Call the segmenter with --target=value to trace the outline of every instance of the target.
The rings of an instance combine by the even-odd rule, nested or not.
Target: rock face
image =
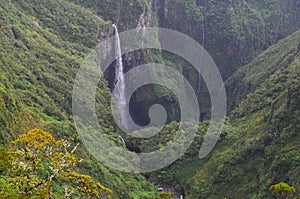
[[[299,20],[300,14],[299,2],[295,0],[289,2],[280,0],[274,1],[267,1],[239,0],[222,1],[214,0],[210,1],[206,0],[170,0],[162,6],[169,12],[166,16],[160,18],[160,24],[165,27],[180,31],[187,34],[201,43],[202,39],[202,24],[206,25],[206,38],[205,47],[215,60],[225,81],[235,71],[241,66],[249,62],[257,55],[269,46],[275,43],[280,39],[290,34],[299,28],[300,24]]]
[[[198,126],[199,134],[194,143],[185,156],[172,165],[156,173],[151,174],[151,179],[160,179],[162,183],[174,182],[173,186],[178,190],[184,188],[187,198],[265,198],[270,199],[274,197],[268,189],[273,184],[283,181],[296,186],[300,185],[299,179],[300,171],[298,162],[300,155],[299,146],[300,140],[299,136],[300,122],[300,53],[299,49],[300,31],[298,31],[269,48],[247,65],[239,69],[227,82],[227,94],[234,99],[231,103],[238,102],[231,107],[235,107],[229,116],[220,139],[213,152],[204,159],[197,159],[198,151],[202,143],[202,129],[205,133],[205,123]],[[151,147],[155,146],[155,142],[160,143],[166,140],[163,136],[158,140],[152,140]],[[299,192],[294,197],[299,198]],[[144,143],[143,147],[148,146]]]
[[[297,0],[286,1],[282,0],[267,1],[249,0],[230,0],[224,1],[214,0],[210,1],[206,0],[153,0],[149,1],[143,0],[138,1],[136,0],[129,1],[121,0],[113,1],[107,0],[103,1],[77,0],[69,0],[93,10],[100,16],[107,20],[118,24],[119,31],[135,28],[141,21],[141,14],[143,13],[143,21],[146,26],[159,26],[176,30],[186,34],[193,38],[205,47],[216,63],[225,82],[239,67],[248,63],[257,55],[274,43],[295,31],[300,27],[300,6]],[[131,53],[123,56],[124,68],[128,70],[135,66],[146,62],[150,60],[155,60],[161,62],[170,62],[179,68],[180,72],[182,72],[191,83],[195,90],[197,90],[198,80],[197,74],[183,63],[179,58],[167,56],[153,56],[153,53],[143,53]],[[154,103],[156,94],[150,95],[143,93],[144,99],[134,97],[133,99],[136,109],[132,111],[139,115],[135,118],[141,118],[142,123],[147,122],[147,118],[143,114],[148,111],[143,108]],[[208,92],[204,84],[200,94],[201,108],[205,119],[210,117],[210,103]],[[176,119],[176,110],[171,108],[170,113],[170,121]],[[163,104],[169,103],[174,104],[174,100],[166,102],[159,100]],[[112,72],[107,76],[110,82],[113,77]],[[203,43],[203,29],[205,38]],[[157,88],[162,93],[167,93]],[[228,101],[235,100],[230,98]]]
[[[0,93],[0,146],[1,150],[8,148],[8,142],[15,139],[19,135],[34,128],[43,128],[52,133],[58,138],[72,138],[74,146],[80,141],[72,118],[72,92],[75,76],[85,57],[98,43],[99,39],[104,39],[107,30],[112,25],[90,11],[72,3],[60,0],[14,0],[12,1],[0,1],[0,47]],[[92,175],[93,179],[100,182],[114,191],[110,198],[141,198],[145,195],[155,196],[157,191],[155,187],[145,181],[140,175],[126,174],[111,170],[92,158],[81,144],[76,152],[79,158],[85,159],[79,165],[80,173]],[[101,79],[99,83],[99,89],[95,97],[97,101],[96,107],[99,121],[102,121],[103,129],[107,132],[116,132],[112,123],[110,104],[111,95],[105,80]],[[124,147],[123,141],[114,133],[114,139],[118,145]],[[1,159],[1,180],[6,175]],[[3,183],[0,184],[1,198],[5,197],[3,193]],[[65,188],[58,183],[54,185],[61,191]],[[32,184],[37,183],[33,179]]]
[[[97,0],[12,0],[0,2],[0,47],[0,94],[0,144],[7,144],[10,138],[36,127],[42,127],[54,132],[61,132],[63,136],[72,137],[78,142],[72,116],[72,88],[77,71],[85,56],[102,40],[113,34],[112,23],[116,23],[120,31],[137,28],[144,32],[144,26],[159,26],[176,30],[186,34],[203,44],[216,62],[226,83],[230,116],[216,148],[205,160],[196,158],[208,123],[197,126],[199,132],[194,144],[181,159],[163,170],[149,175],[154,181],[170,184],[186,198],[273,198],[267,189],[272,184],[284,181],[296,187],[300,187],[299,178],[300,88],[300,32],[283,39],[285,37],[300,28],[300,0],[224,0]],[[96,97],[96,107],[99,121],[104,123],[103,127],[108,137],[121,147],[125,146],[136,152],[151,151],[159,149],[172,139],[178,127],[176,121],[170,124],[159,134],[151,140],[131,140],[124,135],[120,136],[111,116],[110,98],[111,94],[107,86],[113,87],[115,76],[113,65],[105,74],[109,84],[103,78],[99,83],[99,92]],[[131,198],[154,197],[157,190],[139,175],[126,174],[111,170],[89,157],[88,152],[81,148],[80,153],[85,160],[80,168],[113,190],[112,198]],[[134,120],[141,124],[147,124],[149,107],[155,103],[162,104],[168,111],[168,122],[176,120],[179,112],[174,95],[163,87],[148,86],[132,96],[131,106]],[[156,62],[174,66],[180,72],[184,74],[196,90],[198,83],[198,74],[183,60],[173,55],[147,49],[122,55],[123,72],[147,62]],[[209,98],[204,87],[201,91],[201,100],[208,102]],[[209,103],[203,103],[203,113],[209,113]]]

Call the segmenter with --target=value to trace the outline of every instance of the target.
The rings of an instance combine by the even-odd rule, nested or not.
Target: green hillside
[[[298,31],[270,48],[259,56],[252,62],[238,70],[227,82],[227,94],[241,101],[228,118],[219,142],[211,154],[203,159],[196,158],[202,142],[203,133],[207,126],[206,122],[199,126],[199,134],[192,147],[181,159],[162,171],[149,174],[152,179],[166,183],[170,183],[189,198],[274,198],[268,189],[271,185],[284,181],[295,186],[298,191],[293,198],[298,198],[300,194],[299,190],[300,182],[299,178],[300,174],[299,163],[300,158],[299,143],[300,95],[299,91],[300,81],[299,77],[300,67],[300,52],[299,48],[300,32]],[[162,142],[161,139],[155,142],[157,146]],[[152,142],[151,147],[155,146]]]
[[[251,61],[255,56],[274,43],[295,31],[300,27],[299,16],[300,11],[299,4],[297,0],[284,1],[280,0],[269,1],[247,0],[220,1],[216,0],[209,1],[205,0],[151,0],[153,1],[137,0],[127,1],[121,0],[111,1],[107,0],[103,1],[81,0],[68,0],[88,8],[98,15],[114,23],[118,23],[122,30],[125,30],[136,27],[140,15],[144,12],[146,13],[146,21],[148,21],[150,26],[155,25],[154,21],[157,21],[160,26],[176,30],[186,34],[193,38],[202,44],[202,30],[204,25],[206,38],[205,41],[205,47],[213,57],[221,71],[223,78],[226,79],[239,67]]]
[[[300,5],[298,0],[275,0],[271,1],[245,0],[218,1],[214,0],[98,0],[0,0],[0,197],[19,198],[6,192],[13,190],[5,181],[10,174],[9,165],[11,149],[17,147],[10,141],[17,140],[18,136],[36,128],[43,129],[53,135],[56,140],[69,139],[72,147],[80,144],[75,153],[82,161],[78,161],[76,172],[89,175],[96,181],[113,192],[104,198],[121,199],[167,199],[174,198],[172,194],[160,192],[158,187],[164,187],[164,191],[174,192],[176,196],[182,195],[185,199],[254,198],[268,199],[276,198],[269,189],[271,185],[283,182],[295,187],[296,192],[289,198],[300,199],[300,152],[299,148],[300,106]],[[166,168],[149,173],[139,174],[124,173],[108,168],[93,158],[83,145],[76,131],[72,113],[72,90],[76,74],[86,56],[99,42],[101,36],[110,36],[114,34],[111,24],[116,23],[120,31],[136,28],[143,12],[146,26],[158,25],[185,33],[202,44],[204,26],[205,30],[205,47],[216,62],[225,81],[228,105],[228,114],[223,131],[215,148],[206,158],[199,159],[198,154],[209,123],[205,121],[190,128],[197,128],[197,135],[191,147],[181,158]],[[149,107],[157,102],[169,108],[168,123],[161,132],[149,139],[138,139],[122,133],[125,143],[119,138],[120,132],[114,121],[111,111],[111,90],[115,69],[110,67],[98,84],[96,109],[98,118],[107,137],[117,145],[137,153],[154,151],[163,147],[176,135],[178,124],[174,120],[179,118],[177,109],[173,107],[177,102],[173,94],[163,87],[151,86],[132,97],[132,117],[143,124],[148,121]],[[182,59],[177,56],[163,52],[148,49],[129,53],[123,56],[124,67],[127,71],[138,65],[150,62],[156,62],[173,66],[187,78],[196,91],[198,74]],[[203,87],[200,98],[202,111],[209,120],[210,102],[207,90]],[[61,193],[64,189],[62,181],[54,180],[54,191]],[[25,159],[19,163],[20,168],[29,159]],[[30,144],[19,140],[14,143]],[[35,198],[46,198],[40,194]],[[23,182],[30,184],[30,178]],[[279,194],[278,198],[288,196]],[[170,80],[175,85],[177,80]],[[19,179],[17,174],[15,180]]]
[[[118,24],[119,30],[126,30],[137,27],[140,15],[144,12],[145,25],[150,26],[159,26],[179,31],[186,34],[201,44],[204,44],[205,48],[213,58],[217,65],[225,82],[238,68],[248,63],[271,45],[276,43],[281,39],[287,36],[300,28],[300,21],[299,23],[300,11],[299,2],[296,0],[285,1],[281,0],[267,1],[243,0],[224,1],[212,0],[153,0],[149,1],[145,0],[135,0],[129,1],[119,0],[113,1],[107,0],[103,1],[81,0],[68,0],[91,10],[92,12],[105,19]],[[168,55],[157,59],[162,62],[178,66],[180,71],[187,77],[196,91],[198,78],[197,74],[178,57]],[[143,118],[143,114],[148,111],[143,108],[156,102],[156,96],[149,96],[143,93],[143,97],[135,103],[139,111],[135,111],[139,118]],[[204,83],[201,92],[201,108],[207,120],[210,116],[210,110],[209,95]],[[134,56],[128,54],[127,58],[134,59],[124,63],[126,69],[130,69],[137,63],[144,63],[147,58],[145,55],[141,57],[136,54]],[[172,119],[175,119],[174,113],[176,110],[171,109],[170,114]],[[175,104],[174,99],[168,103]],[[166,92],[160,90],[159,95]],[[234,99],[229,99],[229,101],[234,101]],[[169,106],[165,102],[164,106]]]
[[[202,44],[202,29],[205,28],[205,47],[213,57],[222,74],[223,79],[226,80],[239,67],[251,61],[257,55],[272,44],[295,31],[300,27],[299,18],[299,1],[285,1],[278,0],[270,1],[236,0],[231,1],[205,0],[171,0],[165,2],[164,9],[167,10],[166,14],[160,18],[161,25],[168,28],[174,29],[187,34]]]
[[[76,142],[80,142],[72,120],[71,99],[73,84],[76,73],[83,59],[92,47],[96,46],[99,32],[105,29],[108,23],[87,10],[73,4],[59,0],[55,1],[0,1],[0,16],[0,38],[1,45],[0,56],[0,132],[2,144],[15,139],[17,135],[38,127],[53,133],[59,138],[72,138]],[[81,172],[91,175],[107,187],[113,190],[112,198],[139,198],[144,195],[154,195],[157,189],[147,182],[139,175],[124,174],[107,168],[91,158],[81,144],[77,155],[85,160],[80,165]],[[102,80],[100,85],[103,89],[99,92],[97,97],[106,105],[99,106],[99,119],[106,120],[107,132],[114,132],[114,126],[108,121],[111,116],[109,112],[110,108],[108,101],[110,94],[106,81]]]
[[[214,188],[210,192],[207,197],[203,194],[204,198],[217,198],[216,196],[224,195],[229,198],[233,196],[236,198],[272,198],[268,192],[268,187],[273,184],[283,181],[285,181],[298,187],[300,183],[299,178],[299,141],[299,87],[300,83],[299,78],[300,56],[299,49],[300,33],[299,31],[270,48],[251,63],[240,70],[236,75],[246,72],[238,78],[242,82],[250,83],[252,85],[244,87],[236,85],[246,97],[242,101],[233,112],[230,118],[230,123],[234,127],[234,131],[240,139],[229,147],[229,151],[223,150],[224,155],[223,160],[215,162],[215,170],[207,174],[204,169],[194,176],[190,185],[200,181],[205,176],[211,179],[208,184],[212,183]],[[196,196],[192,188],[190,199]],[[230,132],[225,137],[224,142],[228,136],[230,140]],[[212,154],[212,160],[216,160]],[[231,91],[226,91],[230,95]],[[300,195],[299,190],[296,195]]]

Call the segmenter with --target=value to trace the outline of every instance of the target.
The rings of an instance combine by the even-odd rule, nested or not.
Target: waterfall
[[[145,13],[143,12],[140,16],[138,22],[137,29],[140,30],[142,29],[143,33],[145,32],[145,27],[146,29],[145,24]]]
[[[116,104],[119,110],[120,118],[120,122],[123,127],[127,128],[126,111],[126,102],[125,89],[124,74],[124,70],[122,60],[122,55],[121,51],[120,40],[118,30],[115,24],[112,25],[115,31],[115,58],[116,62],[115,67],[115,74],[114,85],[115,87],[118,82],[119,84],[119,88],[117,92],[114,92],[114,97],[116,101]]]
[[[145,21],[145,13],[143,12],[140,16],[138,22],[137,29],[138,31],[142,31],[142,39],[141,44],[144,45],[144,41],[143,41],[145,34],[146,30]]]
[[[118,137],[120,138],[124,146],[126,146],[126,145],[125,141],[123,137],[119,135]]]
[[[201,70],[203,62],[203,54],[205,42],[205,25],[203,22],[202,27],[202,45],[200,54],[199,63],[199,70],[198,77],[197,92],[196,94],[198,99],[198,101],[201,93],[202,83]],[[202,121],[202,116],[200,111],[199,117],[199,121]],[[201,106],[200,109],[201,111]]]

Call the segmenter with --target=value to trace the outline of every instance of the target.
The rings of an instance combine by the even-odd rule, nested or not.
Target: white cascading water
[[[115,87],[117,83],[119,84],[119,88],[117,92],[114,92],[114,97],[116,101],[116,104],[119,110],[120,116],[120,121],[122,126],[126,128],[127,128],[126,111],[126,101],[125,90],[124,71],[122,60],[122,55],[121,51],[120,40],[118,30],[115,24],[112,25],[115,31],[115,58],[116,62],[115,67],[115,76],[114,85]]]
[[[138,22],[137,29],[140,30],[142,29],[144,35],[144,33],[146,28],[145,25],[145,13],[143,12],[140,16]]]
[[[141,44],[144,45],[144,41],[143,41],[145,34],[146,30],[145,21],[145,13],[143,12],[140,16],[138,22],[137,29],[138,31],[142,31],[142,39]]]

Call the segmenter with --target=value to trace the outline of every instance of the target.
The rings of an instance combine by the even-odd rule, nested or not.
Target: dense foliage
[[[300,141],[299,134],[300,114],[299,110],[300,96],[299,89],[300,55],[299,50],[300,32],[298,31],[270,48],[259,56],[251,63],[243,67],[227,81],[227,93],[230,97],[235,98],[237,104],[227,120],[223,133],[219,142],[212,153],[204,159],[198,159],[197,155],[201,142],[196,140],[194,144],[185,156],[167,168],[150,175],[153,179],[158,179],[164,182],[172,182],[174,186],[186,193],[186,198],[219,198],[223,197],[232,198],[273,198],[272,194],[268,189],[271,185],[280,182],[286,182],[296,188],[293,197],[298,198],[300,182],[299,164],[300,156],[299,145]]]
[[[98,44],[99,31],[105,30],[108,23],[88,10],[62,0],[40,1],[6,1],[0,1],[0,42],[2,47],[0,49],[0,128],[1,144],[6,146],[19,135],[34,128],[41,128],[51,132],[55,132],[55,136],[73,138],[75,142],[79,142],[72,119],[71,110],[73,81],[83,59],[94,45]],[[93,159],[81,144],[75,152],[84,160],[78,164],[78,170],[89,175],[114,191],[109,197],[114,198],[130,198],[151,197],[157,195],[158,189],[149,183],[140,175],[126,174],[111,170]],[[97,110],[99,121],[106,121],[104,127],[116,143],[122,144],[115,134],[115,127],[111,124],[110,105],[110,92],[104,79],[99,82],[99,86]],[[77,31],[73,31],[74,27]]]
[[[167,11],[164,16],[160,18],[161,25],[185,33],[195,39],[202,45],[202,33],[204,27],[205,35],[205,47],[215,60],[225,81],[239,67],[250,61],[267,47],[296,30],[300,27],[299,18],[299,2],[296,0],[285,1],[277,0],[272,1],[240,0],[225,1],[211,0],[168,0],[164,5],[164,9]]]
[[[114,23],[117,23],[120,30],[128,30],[137,26],[140,15],[145,12],[145,24],[149,26],[159,26],[179,31],[188,35],[205,47],[216,63],[225,82],[237,69],[243,65],[248,63],[260,53],[271,45],[300,28],[300,8],[298,0],[283,1],[283,0],[266,1],[252,0],[236,0],[230,1],[208,0],[139,0],[126,1],[122,0],[112,1],[107,0],[103,1],[81,0],[68,0],[90,9],[99,16]],[[148,89],[134,102],[138,108],[133,110],[139,118],[144,118],[150,104],[159,102],[170,109],[169,113],[172,120],[177,119],[175,115],[178,111],[176,109],[168,107],[168,104],[176,104],[176,102],[169,93],[160,88],[155,88],[152,96],[146,94],[152,91]],[[182,72],[196,90],[198,77],[194,70],[176,56],[164,56],[158,59],[159,64],[162,62],[171,65],[175,65],[178,70]],[[203,87],[201,90],[201,109],[206,116],[205,119],[210,119],[210,101],[208,92],[203,82]],[[129,61],[124,64],[127,71],[137,63],[141,64],[148,56],[128,55]],[[156,99],[161,95],[170,100]],[[228,101],[233,102],[236,100],[230,96]]]
[[[19,136],[15,141],[11,142],[11,149],[3,149],[1,152],[1,160],[2,170],[0,189],[1,198],[55,198],[90,198],[99,198],[103,199],[113,191],[103,186],[98,182],[96,183],[90,176],[77,173],[74,169],[80,161],[74,153],[77,148],[78,144],[72,147],[70,142],[66,140],[56,140],[51,134],[39,129],[33,129],[27,133]]]
[[[300,32],[296,32],[282,41],[278,41],[300,28],[300,5],[298,0],[275,0],[271,1],[249,0],[232,0],[228,1],[206,0],[132,0],[128,1],[122,0],[1,0],[0,6],[0,142],[2,146],[0,156],[0,198],[44,198],[99,197],[135,199],[146,198],[173,198],[181,193],[186,199],[203,198],[300,198],[300,153],[299,149],[300,107]],[[198,152],[209,123],[205,121],[197,126],[197,136],[192,146],[179,160],[162,170],[141,175],[122,173],[111,169],[96,161],[82,145],[76,146],[80,141],[73,123],[71,107],[72,87],[76,73],[88,52],[99,43],[99,35],[112,35],[111,24],[116,22],[120,31],[136,27],[143,12],[146,26],[158,25],[180,31],[187,34],[202,44],[204,29],[205,35],[205,47],[213,57],[225,79],[229,105],[228,115],[223,132],[213,152],[203,159],[198,159]],[[150,139],[133,139],[123,133],[126,147],[119,138],[120,133],[113,121],[111,113],[109,84],[113,76],[113,66],[105,74],[107,79],[101,79],[99,83],[96,98],[97,115],[107,136],[117,145],[136,152],[148,152],[162,148],[175,136],[179,123],[173,122],[165,126],[161,132]],[[124,55],[125,70],[148,61],[162,63],[173,66],[187,77],[196,90],[198,74],[183,60],[173,55],[148,49]],[[172,108],[176,101],[172,95],[163,87],[150,87],[133,97],[133,117],[144,122],[151,104],[158,102],[170,109],[168,122],[176,119],[177,109]],[[201,95],[202,111],[209,113],[209,98],[204,87]],[[172,186],[177,193],[161,192],[151,183]],[[258,56],[263,50],[277,43]],[[63,141],[66,137],[70,141]],[[46,132],[55,132],[53,135]]]
[[[269,188],[277,198],[291,198],[295,192],[295,187],[293,186],[291,186],[284,182],[280,182],[280,183],[273,185]]]

